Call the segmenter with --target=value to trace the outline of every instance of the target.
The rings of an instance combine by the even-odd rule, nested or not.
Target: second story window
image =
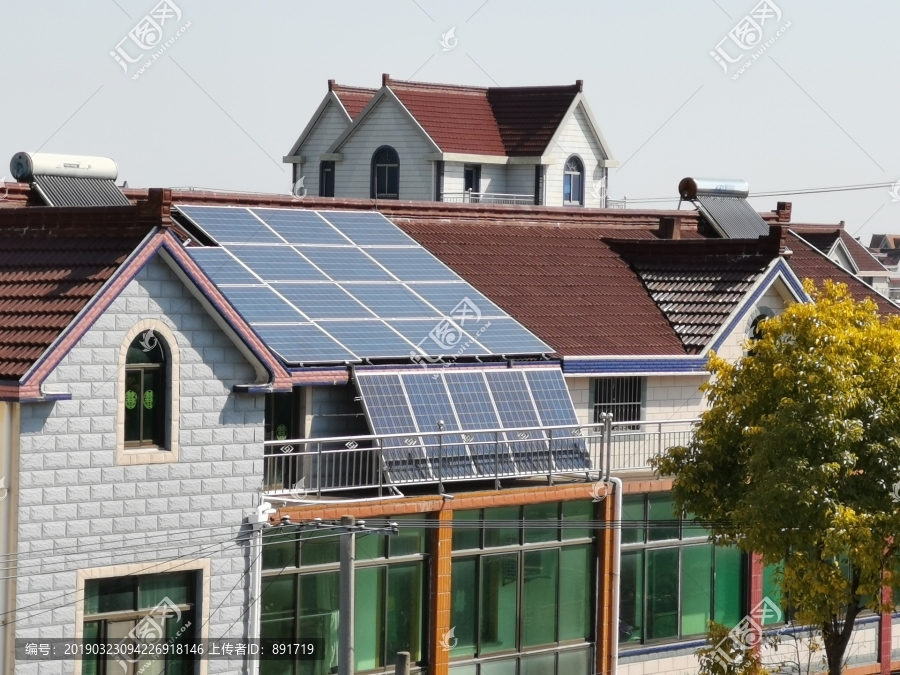
[[[125,382],[125,433],[124,438],[126,447],[154,446],[162,448],[166,445],[165,431],[167,388],[167,373],[166,354],[162,339],[150,329],[139,334],[129,346],[126,357]]]
[[[584,190],[584,166],[581,160],[576,156],[572,156],[566,162],[564,170],[564,184],[563,189],[564,193],[563,197],[564,205],[582,205],[584,202],[583,196]]]
[[[391,146],[381,146],[374,154],[372,160],[371,183],[371,198],[378,199],[399,199],[399,155]]]
[[[636,422],[641,420],[643,401],[643,379],[639,377],[621,377],[617,378],[597,378],[593,384],[594,422],[601,422],[601,413],[612,413],[614,422]]]
[[[481,173],[481,165],[465,165],[464,170],[464,190],[468,192],[480,193]]]
[[[335,197],[335,161],[321,161],[320,167],[319,196],[326,197]]]

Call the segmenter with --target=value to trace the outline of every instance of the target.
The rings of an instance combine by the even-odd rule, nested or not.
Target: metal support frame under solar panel
[[[373,433],[383,437],[379,455],[379,465],[388,484],[399,485],[437,483],[441,492],[446,482],[494,479],[497,488],[501,478],[546,476],[552,485],[553,475],[580,474],[588,479],[595,468],[561,372],[558,368],[482,369],[465,368],[442,372],[424,371],[385,372],[381,371],[355,371],[354,378]]]
[[[203,237],[220,244],[216,247],[189,247],[185,249],[266,344],[288,365],[371,363],[406,361],[421,362],[474,361],[524,356],[545,357],[554,350],[513,319],[380,213],[199,206],[177,206],[176,213]]]

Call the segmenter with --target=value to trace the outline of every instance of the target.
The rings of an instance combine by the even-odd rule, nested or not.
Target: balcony
[[[405,434],[371,435],[273,441],[265,442],[264,467],[264,490],[268,496],[301,501],[329,497],[336,498],[366,495],[402,494],[399,488],[432,485],[442,492],[447,483],[492,480],[498,490],[502,479],[546,478],[551,484],[557,478],[598,480],[605,474],[649,469],[651,459],[666,449],[690,443],[697,419],[650,422],[613,422],[609,418],[600,423],[574,426],[548,426]]]
[[[534,194],[519,194],[497,193],[475,192],[468,190],[468,191],[456,193],[443,193],[442,197],[442,201],[448,203],[464,203],[481,204],[504,205],[534,205],[535,199]]]

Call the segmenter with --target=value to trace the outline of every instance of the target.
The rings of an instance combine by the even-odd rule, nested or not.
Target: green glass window
[[[126,356],[124,404],[124,439],[127,447],[156,446],[161,448],[165,446],[165,433],[167,374],[165,351],[162,340],[150,329],[136,336],[129,347]]]
[[[545,503],[543,504],[531,504],[523,507],[523,517],[525,524],[524,539],[526,543],[535,543],[559,540],[559,530],[558,526],[560,503]],[[529,522],[539,522],[540,527],[529,527]],[[551,524],[556,525],[551,528]]]
[[[553,675],[555,672],[556,653],[546,653],[529,656],[523,656],[520,660],[520,668],[519,675]]]
[[[340,538],[327,531],[314,531],[307,534],[303,534],[301,539],[300,558],[302,566],[320,565],[339,562],[340,556]]]
[[[682,538],[703,537],[709,537],[710,533],[708,529],[701,525],[694,524],[697,520],[695,514],[690,513],[685,514],[682,532]]]
[[[477,572],[478,558],[470,558],[454,559],[451,564],[451,624],[454,628],[454,636],[457,641],[457,645],[450,653],[451,658],[459,656],[470,656],[476,653],[477,623],[478,617],[477,596]]]
[[[426,531],[424,527],[414,527],[404,526],[404,521],[417,520],[422,520],[422,515],[407,515],[394,517],[391,519],[399,523],[399,534],[388,538],[389,540],[390,557],[397,557],[406,555],[421,554],[426,553]]]
[[[742,617],[742,601],[743,555],[737,547],[715,547],[715,587],[714,620],[719,623],[731,628],[739,623]]]
[[[460,550],[477,549],[481,547],[481,532],[480,528],[470,527],[458,527],[457,524],[463,522],[467,524],[479,522],[481,517],[481,510],[460,510],[458,511],[453,511],[453,518],[454,526],[452,536],[452,550],[456,551]]]
[[[647,563],[646,578],[646,638],[650,640],[675,637],[678,635],[678,596],[679,548],[668,548],[666,549],[651,549],[646,552]]]
[[[85,649],[82,661],[82,675],[99,675],[100,663],[99,650],[95,653],[91,653],[92,650]],[[99,643],[100,635],[101,622],[96,621],[92,622],[85,622],[83,626],[83,641],[86,646],[88,643],[95,644]]]
[[[90,580],[85,581],[85,614],[103,614],[111,612],[136,610],[137,577],[122,577],[117,578]]]
[[[520,509],[516,506],[511,507],[503,507],[484,509],[485,533],[485,548],[493,547],[519,545],[519,527],[493,527],[490,521],[517,521],[520,517]]]
[[[621,544],[643,543],[645,539],[644,535],[646,518],[645,513],[645,495],[628,495],[623,497],[623,506],[621,538]]]
[[[262,563],[263,569],[281,569],[297,566],[298,550],[298,540],[295,528],[289,527],[274,528],[271,532],[263,532],[263,542]]]
[[[482,663],[480,667],[480,671],[481,675],[516,675],[517,669],[517,660],[513,658]]]
[[[386,557],[387,543],[387,537],[383,535],[373,534],[364,534],[356,536],[356,560],[368,560]]]
[[[522,636],[523,646],[538,646],[557,642],[557,614],[559,579],[559,549],[544,549],[524,552],[524,565],[522,603]]]
[[[768,598],[775,602],[781,608],[781,592],[778,580],[783,569],[783,564],[765,565],[763,569],[763,599]],[[762,618],[765,625],[776,623],[775,617],[767,616]]]
[[[571,501],[562,503],[562,518],[564,523],[583,522],[588,522],[594,519],[594,503],[591,501]],[[564,527],[562,531],[562,536],[563,540],[583,538],[588,538],[592,536],[591,528],[587,527],[583,528],[569,527]]]
[[[323,655],[320,661],[298,660],[298,675],[328,675],[338,664],[340,583],[338,572],[324,572],[326,573],[298,575],[300,589],[297,637],[308,637],[321,638],[323,642]]]
[[[297,576],[293,575],[263,578],[261,588],[262,609],[261,614],[261,637],[267,639],[277,639],[290,640],[295,638],[295,609]],[[263,661],[261,665],[264,675],[284,674],[291,673],[291,664],[286,661]]]
[[[632,642],[640,643],[643,636],[643,612],[644,590],[643,576],[644,568],[644,551],[639,551],[622,552],[620,567],[620,601],[619,642],[624,643]]]
[[[675,514],[673,503],[668,493],[649,494],[648,501],[648,518],[651,522],[658,521],[672,521],[672,525],[664,524],[650,525],[649,530],[649,542],[674,539],[679,538],[679,519]]]
[[[481,588],[481,653],[492,653],[515,649],[518,605],[518,554],[512,554],[482,557]]]
[[[385,567],[357,568],[355,584],[355,650],[356,660],[355,667],[356,671],[373,669],[383,664],[383,644],[381,638],[383,632]]]
[[[578,640],[589,640],[592,634],[590,620],[591,598],[595,595],[592,582],[594,561],[593,547],[589,545],[563,547],[560,551],[559,641]]]
[[[681,635],[705,634],[710,615],[712,592],[713,558],[713,544],[696,545],[682,548],[681,613]]]
[[[595,671],[590,665],[590,654],[589,650],[583,649],[577,650],[567,650],[559,653],[558,660],[558,668],[557,673],[560,675],[586,675]]]
[[[386,634],[386,665],[393,665],[396,661],[396,654],[400,651],[408,651],[413,664],[421,660],[422,611],[423,603],[422,593],[423,583],[423,572],[421,563],[394,564],[387,568],[388,574]]]

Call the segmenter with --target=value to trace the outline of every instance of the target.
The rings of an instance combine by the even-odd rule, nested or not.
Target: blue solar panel
[[[330,319],[372,319],[376,316],[337,285],[331,282],[323,283],[276,283],[271,286],[313,320]]]
[[[228,207],[212,207],[178,206],[178,210],[186,215],[219,244],[240,244],[251,242],[260,244],[284,242],[263,223],[244,208]]]
[[[372,245],[419,245],[415,241],[380,214],[371,212],[362,213],[331,211],[324,212],[320,214],[333,224],[356,244],[361,246]]]
[[[443,314],[448,316],[464,303],[476,307],[480,313],[482,318],[498,317],[507,317],[509,315],[467,283],[461,283],[411,283],[410,288],[440,310]]]
[[[410,353],[416,353],[415,348],[382,322],[378,321],[323,321],[319,325],[338,341],[350,350],[364,358],[409,358]]]
[[[185,249],[191,257],[202,269],[207,276],[217,285],[230,284],[261,284],[262,282],[230,255],[225,249],[216,247],[190,247]]]
[[[443,379],[436,373],[402,374],[402,381],[407,393],[418,429],[422,433],[439,430],[439,423],[443,422],[443,431],[454,431],[459,429],[454,411]],[[432,472],[438,480],[446,480],[477,476],[461,435],[449,434],[440,437],[433,435],[424,435],[426,453],[431,463]]]
[[[231,304],[244,318],[248,323],[296,323],[308,321],[285,301],[279,297],[269,287],[231,287],[225,286],[219,288]]]
[[[431,307],[402,285],[397,283],[376,284],[366,283],[345,283],[342,287],[378,316],[385,319],[409,317],[422,318],[430,318],[435,321],[441,316],[439,312]]]
[[[291,209],[251,209],[251,211],[263,220],[274,230],[290,244],[323,244],[350,245],[349,241],[314,211]]]
[[[479,429],[497,429],[501,426],[482,372],[448,372],[443,375],[463,431]],[[517,471],[506,444],[502,443],[502,434],[500,439],[501,443],[497,445],[493,434],[470,434],[473,440],[469,444],[470,452],[480,474],[487,475],[511,475]]]
[[[287,246],[259,246],[245,245],[232,251],[243,263],[266,281],[327,281],[326,277],[292,248]]]
[[[313,324],[280,325],[256,324],[252,327],[262,340],[286,362],[294,364],[337,361],[341,362],[358,360],[356,356],[348,351]]]
[[[430,356],[452,356],[456,358],[467,356],[486,355],[490,353],[472,337],[464,332],[461,335],[457,329],[442,331],[443,320],[427,319],[429,320],[388,320],[389,325],[396,330]],[[447,344],[451,337],[455,341],[451,344]]]
[[[538,369],[524,371],[542,423],[548,426],[573,425],[572,429],[552,430],[551,437],[551,453],[553,457],[554,465],[557,470],[582,471],[589,471],[592,467],[584,438],[580,436],[581,432],[568,389],[565,383],[562,373],[559,369]]]
[[[553,353],[554,349],[537,338],[512,318],[485,319],[480,324],[487,327],[478,335],[478,341],[495,354],[520,354]],[[465,329],[470,330],[468,324]]]
[[[354,248],[316,248],[308,247],[300,247],[301,252],[335,281],[341,282],[352,281],[389,281],[393,280],[389,274],[359,250]]]
[[[540,421],[536,412],[523,372],[516,370],[485,371],[489,387],[498,411],[503,428],[534,427],[540,426]],[[509,440],[519,439],[524,442],[514,443],[512,450],[516,464],[522,472],[546,471],[549,467],[548,446],[543,440],[546,436],[539,430],[506,434]]]
[[[394,248],[390,249],[372,248],[365,251],[392,272],[397,277],[404,281],[459,281],[460,277],[424,248]]]
[[[388,478],[393,481],[417,481],[430,480],[432,477],[425,452],[421,445],[422,441],[418,436],[415,421],[398,375],[388,374],[367,374],[357,373],[356,379],[374,434],[392,434],[396,433],[411,434],[406,438],[384,439],[383,444],[384,467]]]

